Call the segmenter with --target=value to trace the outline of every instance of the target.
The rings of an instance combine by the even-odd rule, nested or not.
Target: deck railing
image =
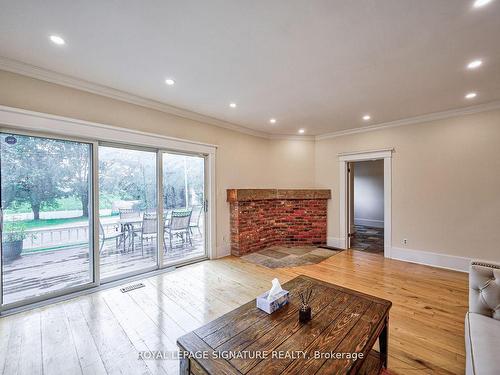
[[[85,243],[90,241],[89,223],[83,225],[57,227],[42,229],[32,229],[26,231],[26,237],[23,243],[23,252],[29,252],[35,250],[48,249]],[[103,228],[107,234],[116,230],[117,224],[115,223],[103,223]]]

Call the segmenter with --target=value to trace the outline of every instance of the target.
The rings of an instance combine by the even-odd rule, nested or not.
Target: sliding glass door
[[[0,133],[1,237],[2,305],[13,305],[41,299],[93,283],[92,180],[92,143],[76,142],[52,138]]]
[[[158,228],[157,195],[157,151],[109,146],[99,146],[99,237],[100,275],[102,279],[115,279],[157,268]]]
[[[21,306],[149,271],[207,258],[207,228],[206,171],[207,159],[205,155],[179,153],[171,151],[60,138],[35,134],[19,134],[0,131],[0,167],[1,209],[0,213],[1,245],[0,310]]]
[[[169,265],[200,257],[206,256],[206,227],[205,160],[204,156],[162,152],[163,197],[164,235],[164,264]]]

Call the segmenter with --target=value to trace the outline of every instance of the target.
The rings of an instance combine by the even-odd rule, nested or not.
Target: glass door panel
[[[181,262],[206,255],[205,225],[206,221],[205,208],[205,157],[196,155],[186,155],[164,152],[162,156],[163,172],[163,200],[164,222],[164,264],[168,265]]]
[[[103,279],[114,279],[157,268],[158,227],[157,206],[157,189],[156,152],[110,146],[99,146],[99,228],[100,274]]]
[[[0,133],[0,163],[2,256],[2,289],[3,305],[18,304],[44,298],[93,282],[92,205],[92,144],[40,137],[4,133]]]

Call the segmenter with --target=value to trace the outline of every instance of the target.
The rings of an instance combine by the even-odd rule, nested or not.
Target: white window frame
[[[108,142],[118,145],[154,148],[159,150],[157,159],[161,159],[162,150],[190,154],[199,154],[205,156],[206,164],[205,172],[206,178],[207,221],[206,226],[206,248],[208,259],[216,258],[216,190],[215,171],[217,146],[210,144],[176,138],[119,127],[59,116],[0,105],[0,130],[22,132],[63,139],[93,143],[93,169],[98,168],[98,144]],[[99,205],[98,200],[97,173],[93,173],[94,212],[98,212]],[[91,286],[100,286],[99,262],[94,261],[94,282]],[[94,259],[98,259],[98,236],[94,236]],[[162,266],[162,244],[159,240],[159,262]],[[94,233],[98,233],[98,221],[93,219]],[[189,259],[188,262],[193,262],[200,259]],[[2,281],[0,276],[0,288],[2,288]],[[159,198],[162,190],[158,189]],[[161,199],[157,202],[161,207]],[[161,162],[156,167],[161,168]],[[161,188],[161,182],[157,185]]]

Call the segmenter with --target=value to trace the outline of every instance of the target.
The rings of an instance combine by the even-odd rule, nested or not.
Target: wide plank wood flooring
[[[196,328],[250,300],[270,287],[271,278],[278,277],[283,282],[302,274],[391,300],[393,304],[390,315],[389,356],[389,369],[392,374],[464,374],[464,315],[467,309],[468,284],[467,274],[398,261],[385,259],[379,255],[350,250],[338,254],[318,264],[300,267],[271,270],[233,257],[199,263],[143,280],[147,287],[123,294],[116,287],[30,311],[0,318],[0,373],[5,375],[24,374],[178,374],[178,363],[174,361],[158,361],[138,359],[138,350],[176,350],[176,338]]]

